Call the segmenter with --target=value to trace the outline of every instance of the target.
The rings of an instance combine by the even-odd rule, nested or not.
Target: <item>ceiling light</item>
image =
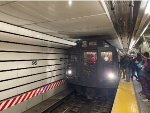
[[[70,7],[72,4],[72,0],[69,0],[68,3]]]
[[[148,27],[148,25],[147,25],[142,32],[140,36],[141,37],[144,33]]]
[[[135,42],[136,41],[132,39],[129,47],[129,50],[134,46]]]
[[[145,14],[146,14],[150,15],[150,1],[148,0],[148,2],[145,10]]]

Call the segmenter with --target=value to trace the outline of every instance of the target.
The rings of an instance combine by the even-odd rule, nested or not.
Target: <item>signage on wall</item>
[[[37,60],[32,60],[32,65],[37,65]]]

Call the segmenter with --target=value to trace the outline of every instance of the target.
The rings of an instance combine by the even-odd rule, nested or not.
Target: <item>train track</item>
[[[114,98],[112,97],[101,97],[94,99],[90,100],[80,96],[71,95],[70,97],[57,107],[52,111],[49,111],[49,113],[110,113],[111,111],[112,106]]]

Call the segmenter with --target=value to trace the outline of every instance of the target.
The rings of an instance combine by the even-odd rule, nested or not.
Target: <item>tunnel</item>
[[[122,56],[128,55],[133,58],[136,58],[139,52],[142,56],[146,51],[149,55],[150,35],[149,36],[150,13],[150,4],[149,0],[142,1],[142,0],[137,1],[133,0],[126,1],[116,0],[83,1],[69,0],[64,1],[0,1],[0,112],[3,113],[146,113],[150,112],[145,108],[146,104],[141,103],[142,97],[139,96],[138,92],[141,87],[140,82],[135,80],[126,83],[122,78],[120,64]],[[131,110],[124,108],[122,108],[123,102],[118,103],[118,99],[129,102],[125,105],[127,108],[131,107]],[[122,99],[124,95],[126,100]],[[130,102],[133,99],[134,104]],[[130,91],[126,89],[131,89]],[[148,73],[149,76],[150,71]]]

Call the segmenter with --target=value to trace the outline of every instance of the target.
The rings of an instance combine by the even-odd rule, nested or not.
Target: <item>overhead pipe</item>
[[[129,34],[131,38],[131,36],[133,31],[133,12],[134,4],[133,0],[132,1],[131,0],[129,4],[130,10],[129,23],[129,28],[130,26],[129,30]]]
[[[145,31],[149,25],[150,23],[150,14],[148,14],[146,13],[150,11],[150,1],[142,1],[140,7],[139,13],[137,17],[137,21],[136,24],[139,24],[138,28],[135,29],[135,27],[132,35],[132,39],[131,39],[129,48],[131,49],[138,41]],[[144,15],[141,17],[142,13]],[[139,18],[141,18],[141,19],[139,22]]]
[[[116,39],[119,43],[118,42],[119,46],[117,46],[121,49],[123,49],[123,46],[121,40],[121,34],[118,33],[118,30],[122,28],[116,26],[119,24],[117,23],[119,22],[114,22],[115,19],[118,21],[116,18],[116,15],[114,9],[115,11],[115,6],[114,1],[110,2],[112,1],[106,1],[108,2],[102,0],[98,2],[101,4],[102,4],[103,7],[106,12],[107,15],[115,31],[115,34],[117,39]],[[107,3],[110,5],[108,7],[106,4]],[[112,13],[110,13],[111,10]],[[111,14],[111,18],[110,16]],[[115,28],[119,28],[117,29]]]
[[[115,28],[120,36],[121,38],[122,31],[123,31],[119,23],[117,16],[115,12],[115,8],[114,1],[110,1],[110,4],[112,12],[116,21]]]
[[[129,46],[129,44],[131,41],[133,30],[133,12],[134,4],[133,0],[131,2],[130,0],[129,6],[130,8],[129,21],[128,36],[128,51],[130,49]]]
[[[121,40],[120,40],[123,45],[123,42],[121,41],[123,37],[122,38],[123,28],[121,25],[122,23],[119,22],[121,21],[117,18],[119,18],[115,11],[115,7],[114,3],[115,5],[114,1],[110,1],[111,10],[113,14],[114,18],[114,22],[112,23],[115,23],[114,26],[116,30],[118,35],[119,35]],[[123,53],[124,51],[124,46],[122,45]]]

